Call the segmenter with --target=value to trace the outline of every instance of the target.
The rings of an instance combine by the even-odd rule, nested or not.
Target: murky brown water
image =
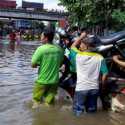
[[[54,106],[55,107],[46,108],[41,106],[39,109],[35,110],[31,110],[32,102],[31,104],[32,89],[34,82],[35,79],[37,75],[37,70],[31,68],[31,61],[30,63],[32,53],[37,46],[29,43],[28,44],[24,44],[19,47],[15,47],[12,45],[10,45],[0,42],[0,125],[84,125],[82,124],[89,125],[125,125],[125,113],[115,113],[99,111],[95,114],[87,114],[77,118],[74,116],[69,105],[67,105],[67,103]]]

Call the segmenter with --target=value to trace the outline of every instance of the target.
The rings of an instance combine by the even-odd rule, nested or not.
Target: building
[[[22,8],[25,9],[30,9],[39,10],[43,10],[43,3],[30,2],[22,1]]]
[[[21,19],[23,20],[15,20],[14,23],[15,21],[15,26],[17,29],[20,28],[31,28],[32,26],[32,21],[30,20],[25,20]]]
[[[17,5],[16,2],[16,0],[0,0],[0,8],[5,9],[15,9]]]

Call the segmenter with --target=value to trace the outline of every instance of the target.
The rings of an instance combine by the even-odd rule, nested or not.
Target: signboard
[[[43,3],[39,3],[31,2],[22,1],[22,8],[30,8],[39,9],[43,9]]]

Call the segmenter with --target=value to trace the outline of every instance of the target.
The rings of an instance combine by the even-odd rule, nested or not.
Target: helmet
[[[63,28],[59,27],[57,28],[56,29],[56,33],[58,33],[60,37],[64,37],[68,35],[67,34],[65,30]]]

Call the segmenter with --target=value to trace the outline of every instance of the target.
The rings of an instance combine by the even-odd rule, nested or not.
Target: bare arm
[[[101,91],[104,92],[105,92],[107,88],[107,84],[106,80],[107,82],[107,77],[108,75],[107,74],[103,74],[101,80],[101,85],[102,83],[101,87]]]
[[[119,59],[119,55],[115,55],[117,56],[113,56],[113,61],[119,65],[123,67],[125,67],[125,61],[123,61]]]
[[[107,78],[108,74],[103,74],[102,77],[101,81],[102,79],[102,85],[105,85]]]
[[[84,32],[79,36],[81,37],[78,37],[74,43],[73,43],[71,47],[77,47],[80,43],[82,38],[83,40],[84,36],[85,38],[87,34]]]

